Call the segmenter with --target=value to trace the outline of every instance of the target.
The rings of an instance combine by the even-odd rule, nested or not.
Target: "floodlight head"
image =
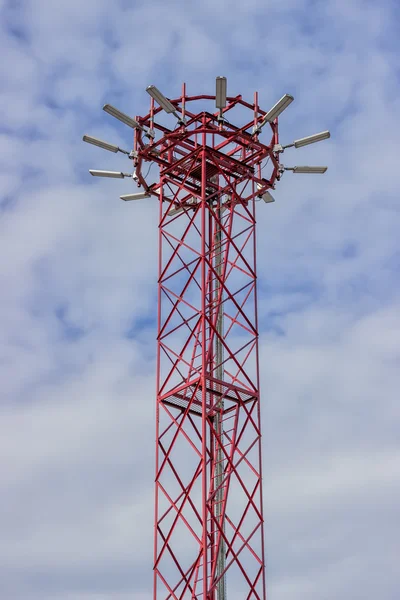
[[[84,135],[82,139],[83,139],[84,142],[97,146],[101,148],[115,153],[119,150],[118,146],[111,144],[110,144],[99,139],[88,135]]]
[[[176,107],[160,92],[156,86],[151,85],[146,88],[146,90],[149,94],[159,105],[165,112],[169,114],[176,112]]]
[[[116,108],[109,104],[105,104],[102,109],[109,114],[123,123],[134,129],[138,128],[143,130],[144,128],[134,119],[124,113],[123,113]]]
[[[218,76],[216,79],[216,108],[221,110],[226,107],[227,93],[227,81],[226,77]]]
[[[265,200],[263,201],[267,203],[275,202],[275,200],[270,192],[267,191],[260,195],[259,194],[258,199],[259,199]],[[260,190],[264,187],[261,183],[257,183],[257,189]]]
[[[126,177],[131,175],[129,175],[121,172],[112,171],[98,170],[89,170],[90,174],[93,176],[101,177],[114,178],[122,178]]]
[[[267,113],[264,117],[262,121],[263,126],[267,122],[271,122],[275,120],[291,103],[294,99],[294,97],[288,94],[285,94]]]
[[[180,213],[184,211],[184,208],[182,207],[176,207],[178,208],[173,208],[168,211],[169,216],[173,216]]]
[[[293,145],[297,148],[301,147],[321,141],[330,138],[330,133],[328,130],[316,134],[299,139],[295,140]]]
[[[275,200],[271,193],[268,191],[266,191],[262,196],[262,200],[266,203],[270,203],[275,202]]]
[[[146,192],[138,192],[136,193],[128,194],[119,196],[121,197],[119,198],[124,201],[130,201],[139,200],[150,197],[152,195]]]
[[[124,154],[129,155],[129,152],[120,148],[117,146],[101,140],[92,136],[84,135],[82,139],[83,139],[83,141],[91,144],[114,153],[120,152]]]
[[[290,170],[294,172],[292,173],[298,173],[323,174],[327,171],[328,167],[326,166],[294,166],[296,167],[287,168],[286,166],[285,170]]]

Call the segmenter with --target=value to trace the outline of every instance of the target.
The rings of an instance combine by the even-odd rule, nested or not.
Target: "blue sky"
[[[0,227],[2,308],[0,318],[0,464],[0,597],[9,600],[150,600],[153,513],[155,349],[154,306],[157,271],[157,203],[122,203],[117,198],[130,190],[128,181],[96,181],[87,174],[88,168],[121,168],[125,160],[80,142],[85,132],[129,148],[131,131],[101,111],[107,101],[131,115],[144,113],[149,100],[144,87],[154,83],[173,98],[186,80],[189,93],[213,93],[215,76],[227,75],[229,91],[250,100],[256,88],[266,109],[285,93],[294,93],[295,101],[284,114],[280,127],[283,143],[330,127],[332,140],[285,154],[286,164],[329,164],[325,177],[286,175],[275,192],[276,204],[258,207],[258,228],[264,444],[264,482],[267,525],[268,585],[271,600],[335,600],[339,598],[397,600],[399,587],[400,413],[399,229],[400,225],[398,149],[400,96],[398,45],[399,10],[395,2],[282,0],[158,1],[0,1],[1,31]]]

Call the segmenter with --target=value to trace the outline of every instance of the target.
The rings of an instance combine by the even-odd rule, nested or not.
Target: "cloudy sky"
[[[328,128],[332,131],[331,141],[292,152],[286,162],[329,164],[325,177],[286,174],[276,191],[276,204],[258,206],[261,349],[263,387],[264,471],[268,587],[270,600],[397,600],[400,581],[398,568],[400,503],[400,242],[400,169],[398,164],[400,68],[398,34],[400,11],[396,1],[328,0],[200,0],[0,0],[1,37],[0,226],[0,380],[0,600],[151,600],[153,499],[157,202],[124,204],[117,197],[130,191],[129,181],[93,180],[88,168],[120,168],[127,160],[81,143],[82,133],[90,133],[129,148],[131,132],[100,110],[106,101],[131,114],[144,114],[149,103],[145,85],[156,84],[170,97],[178,96],[184,80],[190,93],[213,93],[215,75],[227,75],[229,91],[251,101],[256,88],[265,110],[285,92],[296,98],[280,122],[283,142]]]

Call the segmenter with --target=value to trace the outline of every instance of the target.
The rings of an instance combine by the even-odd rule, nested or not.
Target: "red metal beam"
[[[159,260],[157,382],[156,472],[154,547],[154,600],[215,600],[223,577],[229,593],[230,587],[243,590],[243,598],[266,600],[261,457],[261,432],[258,358],[257,279],[255,248],[255,198],[258,194],[257,183],[263,183],[263,191],[273,186],[277,177],[277,158],[271,149],[278,141],[277,123],[271,124],[272,140],[268,146],[247,131],[266,113],[259,109],[257,95],[251,105],[238,96],[228,98],[224,116],[239,105],[251,113],[243,126],[221,125],[217,113],[192,113],[191,101],[214,99],[210,95],[188,96],[183,85],[182,97],[171,101],[186,118],[186,126],[171,130],[163,126],[156,126],[162,138],[145,146],[142,132],[137,132],[138,162],[152,158],[160,165],[160,182],[151,189],[159,199]],[[140,122],[148,127],[161,109],[151,104],[150,111]],[[271,178],[261,178],[261,163],[269,157],[271,161]],[[217,564],[220,546],[226,550],[223,571]],[[173,204],[184,209],[173,217],[169,214]],[[221,330],[218,323],[222,313],[226,326]],[[217,345],[223,353],[222,359],[216,355]],[[153,157],[155,147],[160,154]]]

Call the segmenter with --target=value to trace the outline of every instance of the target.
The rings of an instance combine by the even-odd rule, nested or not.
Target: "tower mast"
[[[134,147],[131,152],[90,136],[84,136],[84,141],[112,152],[121,152],[133,160],[133,173],[91,170],[93,176],[122,178],[131,177],[139,187],[139,191],[120,196],[124,201],[157,198],[159,205],[159,245],[157,343],[156,444],[153,600],[236,600],[266,600],[261,450],[261,421],[258,352],[256,247],[256,201],[274,202],[271,191],[286,169],[298,173],[324,173],[327,167],[284,167],[279,160],[285,148],[303,146],[330,137],[327,131],[298,140],[287,146],[279,145],[278,117],[294,99],[286,93],[267,113],[259,108],[257,93],[252,104],[244,101],[241,96],[227,97],[225,77],[217,77],[215,95],[187,96],[184,84],[180,98],[169,100],[153,85],[146,88],[151,97],[149,114],[134,119],[107,103],[105,111],[134,130]],[[141,172],[145,162],[159,165],[159,181],[149,185]],[[175,127],[166,127],[157,121],[162,110],[176,119]],[[193,107],[215,101],[216,110],[196,112]]]

